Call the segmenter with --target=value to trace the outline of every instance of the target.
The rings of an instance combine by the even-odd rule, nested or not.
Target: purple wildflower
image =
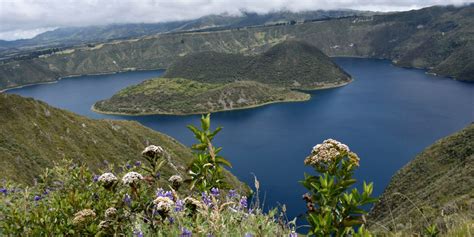
[[[220,193],[218,188],[214,188],[213,186],[210,191],[212,195],[216,197],[219,196],[219,192]]]
[[[93,178],[93,182],[97,182],[100,176],[98,175],[94,175]]]
[[[45,195],[49,194],[50,190],[47,188],[46,188],[43,193],[43,195]]]
[[[34,197],[34,201],[38,201],[42,199],[42,197],[37,195]]]
[[[243,209],[248,207],[247,198],[246,196],[242,196],[239,202],[240,208],[241,208]]]
[[[181,230],[182,231],[180,237],[190,237],[192,236],[192,232],[184,227],[182,227]]]
[[[136,237],[143,237],[144,235],[142,234],[144,233],[139,230],[134,230],[134,232],[133,232]]]
[[[210,197],[207,193],[208,192],[202,192],[202,193],[201,197],[204,204],[210,207],[212,205],[212,201]]]
[[[170,224],[174,224],[175,221],[173,217],[169,217],[168,219],[170,223]]]
[[[165,191],[161,188],[158,188],[156,192],[156,197],[167,197],[173,200],[174,200],[174,197],[172,192],[170,191]]]
[[[230,191],[229,189],[228,196],[229,198],[233,198],[237,196],[236,190],[232,189]]]
[[[298,237],[298,234],[296,232],[292,231],[289,235],[289,237]]]
[[[244,237],[252,237],[254,236],[250,233],[249,232],[245,233]]]
[[[178,199],[175,204],[175,212],[180,212],[184,210],[184,204],[185,204],[183,200]]]
[[[2,194],[6,195],[8,194],[8,190],[5,188],[1,188],[0,191],[0,193],[4,193]]]
[[[131,205],[131,202],[132,200],[129,194],[125,194],[123,201],[129,206]]]
[[[136,161],[135,164],[136,167],[140,167],[141,165],[141,161]]]
[[[159,179],[161,176],[160,172],[157,172],[156,175],[156,179]]]
[[[131,169],[132,167],[132,165],[128,163],[126,165],[126,169]]]

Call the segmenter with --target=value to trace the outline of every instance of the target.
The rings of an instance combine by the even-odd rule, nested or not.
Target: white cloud
[[[406,10],[441,4],[462,4],[473,0],[347,0],[228,0],[0,0],[0,38],[7,39],[30,37],[52,27],[78,26],[119,23],[156,22],[192,19],[211,14],[219,14],[223,13],[238,14],[243,9],[260,13],[284,9],[294,11],[325,9],[351,9],[381,11]]]

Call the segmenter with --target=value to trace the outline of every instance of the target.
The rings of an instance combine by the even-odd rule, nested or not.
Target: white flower
[[[173,206],[175,202],[168,197],[159,196],[152,202],[154,203],[157,210],[160,211],[165,212],[169,212]]]
[[[145,156],[153,158],[153,157],[157,156],[161,156],[163,154],[164,150],[161,146],[151,145],[147,147],[142,151],[142,155]]]
[[[182,177],[178,175],[175,175],[171,176],[168,180],[169,182],[176,183],[174,182],[178,183],[182,183],[183,181]]]
[[[305,160],[305,164],[310,165],[316,165],[322,163],[328,163],[336,159],[342,155],[344,156],[348,155],[349,157],[352,153],[348,146],[336,140],[332,139],[324,140],[322,144],[318,144],[313,147],[310,157],[309,155]],[[350,157],[351,160],[356,160],[354,159]]]
[[[117,178],[114,174],[110,173],[105,173],[101,175],[100,175],[98,179],[99,182],[106,184],[110,184],[118,180]]]
[[[105,212],[105,217],[107,218],[111,218],[115,217],[117,213],[117,209],[113,207],[108,208]]]
[[[129,172],[122,178],[122,182],[125,184],[132,184],[136,183],[144,178],[143,177],[141,174],[140,174],[136,172]]]

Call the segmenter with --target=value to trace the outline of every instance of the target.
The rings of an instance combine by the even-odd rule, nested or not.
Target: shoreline
[[[47,84],[52,84],[57,83],[62,80],[72,78],[84,76],[91,76],[110,75],[128,72],[146,71],[150,71],[167,70],[165,69],[160,68],[156,69],[142,69],[126,70],[122,70],[111,72],[94,73],[88,74],[76,74],[65,76],[63,76],[51,81],[40,82],[22,85],[0,89],[0,93],[3,93],[9,90],[19,89],[22,88],[30,86],[40,85]]]
[[[232,111],[250,109],[261,107],[268,105],[280,103],[287,103],[302,102],[311,100],[312,96],[309,92],[314,91],[327,89],[338,88],[347,85],[353,81],[352,77],[351,80],[343,83],[337,84],[324,85],[321,87],[310,89],[297,89],[302,93],[306,94],[308,97],[304,99],[300,100],[296,99],[292,100],[274,101],[267,102],[250,106],[228,109],[224,109],[212,111],[200,112],[181,113],[161,112],[156,112],[138,113],[134,114],[121,112],[112,112],[99,110],[95,108],[96,103],[93,104],[90,109],[92,111],[99,114],[113,115],[128,116],[132,117],[137,116],[158,115],[177,116],[182,116],[197,115],[211,113],[225,112]],[[296,90],[295,88],[291,90]]]

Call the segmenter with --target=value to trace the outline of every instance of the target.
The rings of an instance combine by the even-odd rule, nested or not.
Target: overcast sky
[[[282,10],[298,11],[324,9],[348,9],[382,11],[396,11],[416,9],[428,6],[452,4],[458,5],[474,1],[474,0],[0,0],[0,39],[11,40],[21,38],[30,38],[45,31],[64,26],[79,26],[118,23],[161,22],[165,21],[182,20],[197,18],[205,15],[226,13],[231,14],[239,14],[240,10],[252,11],[260,13],[265,13],[269,11]]]

